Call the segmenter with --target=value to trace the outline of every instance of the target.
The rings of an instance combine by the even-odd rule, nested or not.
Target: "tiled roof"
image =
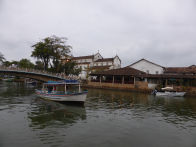
[[[109,69],[111,67],[109,66],[95,66],[91,67],[91,69]]]
[[[102,58],[104,59],[99,59],[94,62],[104,62],[113,61],[115,59],[113,58]]]
[[[77,63],[78,65],[81,64],[79,65],[84,64],[90,64],[92,62],[83,62],[79,63]]]
[[[125,68],[114,69],[106,71],[103,71],[91,74],[92,75],[131,75],[129,76],[134,75],[138,75],[145,74],[145,73],[136,69],[129,67],[123,67]]]
[[[165,68],[165,69],[164,73],[167,74],[196,74],[196,67],[194,66],[190,66],[188,67],[169,67]]]
[[[85,59],[93,59],[94,57],[94,55],[90,55],[88,56],[83,56],[75,57],[71,58],[74,60]]]

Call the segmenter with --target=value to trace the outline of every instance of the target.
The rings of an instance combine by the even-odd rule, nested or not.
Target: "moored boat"
[[[173,87],[164,87],[166,88],[161,88],[161,91],[157,91],[156,89],[151,93],[157,96],[161,96],[176,97],[182,97],[187,93],[185,92],[180,92],[174,91]]]
[[[36,92],[37,96],[38,96],[45,99],[54,101],[63,102],[85,102],[87,93],[89,92],[85,91],[81,91],[80,83],[76,80],[65,80],[63,81],[58,82],[50,81],[48,82],[43,84],[43,86],[41,90],[36,90]]]

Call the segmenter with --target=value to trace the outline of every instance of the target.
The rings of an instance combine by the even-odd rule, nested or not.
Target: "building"
[[[142,59],[128,66],[129,67],[131,67],[144,72],[148,74],[163,74],[165,68],[162,66],[152,62],[145,59]]]
[[[144,72],[130,67],[126,67],[117,69],[114,69],[106,71],[98,72],[90,74],[91,75],[91,79],[88,83],[89,88],[90,87],[101,88],[106,89],[104,88],[115,89],[122,89],[138,91],[149,91],[149,92],[156,87],[156,88],[160,89],[161,87],[165,87],[167,86],[172,87],[177,91],[183,91],[187,92],[188,95],[196,95],[196,67],[194,66],[190,66],[188,67],[171,67],[165,68],[163,74],[147,74]]]
[[[103,58],[100,53],[96,53],[98,54],[86,56],[72,57],[72,60],[76,62],[77,63],[77,67],[82,69],[81,74],[79,75],[81,79],[86,79],[89,73],[93,72],[94,71],[100,71],[112,69],[116,69],[121,67],[121,62],[120,58],[116,55],[115,57],[111,58]]]
[[[143,76],[147,75],[146,74],[146,73],[130,67],[123,67],[125,68],[113,69],[105,71],[95,72],[97,73],[91,73],[91,78],[88,84],[89,87],[104,88],[113,89],[111,88],[117,89],[136,90],[138,90],[149,91],[148,87],[148,83],[145,81],[144,80]]]

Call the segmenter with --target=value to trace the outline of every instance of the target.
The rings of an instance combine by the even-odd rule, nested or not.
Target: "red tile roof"
[[[85,59],[93,59],[94,57],[94,55],[90,55],[88,56],[83,56],[75,57],[71,58],[74,60]]]
[[[109,69],[111,67],[109,66],[94,66],[90,68],[94,70],[97,69]]]
[[[104,62],[113,61],[115,59],[113,58],[102,58],[104,59],[99,59],[94,62]]]
[[[79,63],[75,63],[79,65],[84,64],[90,64],[90,62],[83,62]]]
[[[164,73],[167,74],[196,74],[196,67],[194,66],[190,66],[188,67],[169,67],[165,68],[165,69]]]
[[[125,68],[114,69],[106,71],[103,71],[90,74],[93,75],[131,75],[129,76],[134,75],[138,75],[145,74],[145,73],[136,69],[129,67],[123,67]]]

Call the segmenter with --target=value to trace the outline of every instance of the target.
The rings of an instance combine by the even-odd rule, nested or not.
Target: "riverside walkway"
[[[12,68],[8,67],[0,66],[0,75],[19,76],[17,77],[20,77],[29,78],[44,82],[51,81],[56,81],[69,79],[74,80],[79,79],[78,76],[71,75],[67,76],[63,73],[53,73],[41,70],[29,69],[16,68]]]

